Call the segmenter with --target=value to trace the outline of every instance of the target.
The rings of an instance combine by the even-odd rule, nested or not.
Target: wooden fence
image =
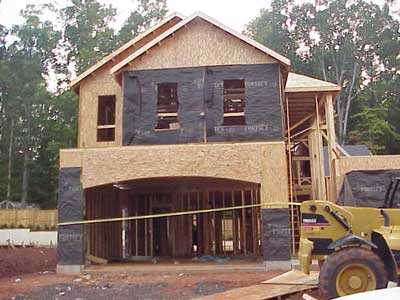
[[[51,210],[29,209],[0,209],[0,228],[29,228],[33,230],[54,230],[57,226],[58,219],[57,214],[57,210]]]

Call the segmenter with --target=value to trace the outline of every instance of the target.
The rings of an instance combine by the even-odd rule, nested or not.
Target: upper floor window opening
[[[224,99],[223,97],[224,114],[223,125],[229,126],[234,125],[246,125],[245,118],[245,79],[233,79],[231,80],[223,80],[223,86],[224,90],[223,93]]]
[[[97,130],[97,142],[115,141],[115,105],[116,99],[115,95],[108,95],[104,96],[98,96],[98,107]]]
[[[177,94],[178,84],[176,83],[159,83],[157,86],[157,124],[155,129],[158,130],[179,129],[178,108],[179,108],[178,93]]]

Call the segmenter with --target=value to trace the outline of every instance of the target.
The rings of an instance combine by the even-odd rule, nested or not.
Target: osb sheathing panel
[[[117,146],[121,145],[122,111],[122,88],[117,83],[110,73],[110,69],[115,65],[156,37],[176,24],[180,20],[176,18],[162,26],[127,49],[80,82],[79,97],[79,115],[78,138],[78,147],[83,148]],[[116,95],[116,129],[114,142],[97,142],[97,124],[98,96],[103,95]]]
[[[235,37],[221,29],[201,19],[195,19],[186,26],[180,29],[171,36],[162,41],[159,45],[154,47],[144,54],[133,61],[125,70],[149,69],[204,66],[239,64],[249,64],[276,63],[277,61],[268,55]]]
[[[81,167],[82,163],[82,156],[83,150],[79,149],[61,149],[60,152],[59,160],[60,168],[77,167]]]
[[[109,73],[105,67],[104,69],[97,71],[95,76],[81,82],[80,88],[79,121],[79,148],[117,146],[122,144],[121,138],[122,118],[122,90]],[[116,95],[116,116],[115,142],[97,142],[97,124],[98,102],[98,96],[103,95]]]
[[[364,170],[379,170],[396,169],[400,169],[400,155],[376,155],[371,156],[363,156],[345,157],[335,160],[335,164],[337,172],[337,187],[339,192],[343,181],[344,175],[349,172],[353,171]]]
[[[287,207],[289,198],[288,189],[289,184],[288,183],[287,160],[284,141],[280,143],[271,144],[263,148],[262,156],[263,160],[259,162],[262,168],[261,203],[266,205],[262,207],[272,207],[267,203],[282,203],[282,205],[271,205],[276,208],[283,207]]]
[[[287,168],[284,142],[256,142],[254,143],[227,143],[172,145],[148,146],[134,146],[88,149],[83,149],[79,152],[68,150],[61,150],[61,167],[71,166],[74,162],[81,162],[82,169],[81,180],[84,188],[92,187],[115,182],[146,178],[184,176],[212,177],[239,180],[261,184],[263,203],[282,202],[284,207],[288,200]],[[77,153],[81,153],[81,160],[77,159]]]

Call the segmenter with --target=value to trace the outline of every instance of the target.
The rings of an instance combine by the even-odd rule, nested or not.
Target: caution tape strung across
[[[282,207],[282,202],[277,203],[257,204],[245,205],[239,206],[220,208],[208,209],[192,211],[185,211],[169,213],[165,213],[148,215],[136,216],[124,217],[101,219],[88,220],[76,221],[64,222],[58,223],[58,226],[74,225],[91,224],[99,223],[114,222],[136,220],[149,219],[166,217],[187,215],[196,214],[216,212],[227,211],[238,209],[243,209],[257,207],[269,207],[278,206]],[[300,206],[300,203],[292,202],[287,203],[294,206]]]

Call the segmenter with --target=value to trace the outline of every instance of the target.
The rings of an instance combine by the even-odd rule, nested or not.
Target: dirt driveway
[[[165,274],[161,275],[149,274],[142,275],[122,274],[84,275],[80,277],[75,277],[61,276],[54,274],[34,274],[22,276],[16,281],[16,277],[8,278],[4,278],[0,280],[0,293],[3,299],[117,299],[189,299],[225,291],[229,289],[251,285],[259,282],[275,275],[257,272],[255,273],[244,273],[237,274],[228,273],[196,274]]]
[[[22,248],[20,249],[0,249],[0,270],[8,270],[0,272],[0,299],[72,299],[92,299],[96,300],[105,299],[190,299],[225,291],[229,289],[256,284],[279,274],[279,271],[269,272],[251,271],[229,272],[222,270],[207,272],[193,273],[185,270],[180,272],[136,274],[123,268],[118,272],[97,272],[79,276],[63,276],[55,274],[55,249]]]

